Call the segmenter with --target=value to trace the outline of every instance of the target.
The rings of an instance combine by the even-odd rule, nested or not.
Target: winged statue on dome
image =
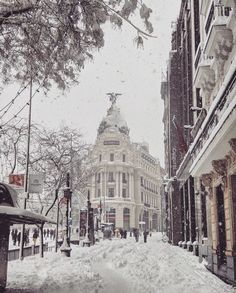
[[[116,93],[112,92],[113,93],[107,93],[107,95],[108,95],[110,100],[112,104],[111,106],[113,107],[116,103],[117,99],[118,96],[123,94],[119,93]]]

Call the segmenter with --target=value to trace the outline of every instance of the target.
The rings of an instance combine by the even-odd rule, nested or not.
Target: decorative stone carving
[[[221,176],[224,190],[227,186],[227,160],[225,159],[221,159],[223,160],[214,160],[212,161],[212,165],[214,170],[218,176]]]
[[[225,175],[226,177],[227,171],[227,162],[224,158],[223,160],[213,160],[212,163],[213,168],[215,172],[219,175],[224,177]]]
[[[236,152],[236,138],[232,138],[229,142],[230,146],[234,152],[235,154]]]
[[[212,174],[210,173],[206,174],[204,174],[201,176],[201,180],[203,185],[206,189],[207,192],[210,197],[212,196]]]

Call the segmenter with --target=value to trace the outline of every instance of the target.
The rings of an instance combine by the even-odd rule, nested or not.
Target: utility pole
[[[26,209],[27,205],[27,201],[29,198],[29,194],[28,190],[29,190],[28,186],[29,172],[29,167],[30,147],[30,143],[31,129],[31,125],[32,105],[32,92],[33,80],[31,75],[30,86],[30,93],[29,104],[28,123],[27,143],[26,162],[26,166],[25,177],[24,188],[25,196],[24,200],[24,204],[23,208]],[[19,256],[22,261],[24,257],[23,255],[24,245],[24,244],[25,224],[22,225],[21,234],[20,251]]]

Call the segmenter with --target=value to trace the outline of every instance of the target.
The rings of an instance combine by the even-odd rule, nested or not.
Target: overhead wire
[[[4,107],[0,109],[0,112],[4,111],[4,112],[0,117],[1,120],[6,114],[14,103],[15,101],[28,86],[31,83],[29,82],[21,89],[22,86],[20,86],[20,88],[17,93],[13,99],[11,99],[11,101],[7,103]]]
[[[18,117],[19,114],[28,106],[29,106],[29,102],[27,102],[24,106],[20,108],[20,110],[9,119],[4,123],[1,125],[0,126],[1,129],[13,120]],[[35,91],[32,96],[32,100],[33,98],[39,91],[39,90],[43,85],[46,80],[46,78],[43,78],[45,79],[41,82],[43,83],[40,83],[38,87]]]

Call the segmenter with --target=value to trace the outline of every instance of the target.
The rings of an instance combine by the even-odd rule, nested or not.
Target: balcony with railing
[[[213,160],[220,159],[224,156],[223,153],[227,151],[227,146],[225,143],[235,136],[236,121],[235,116],[236,118],[236,101],[235,97],[236,93],[236,65],[232,74],[231,73],[227,80],[226,86],[222,87],[207,113],[204,108],[200,113],[191,133],[194,139],[177,172],[177,177],[183,176],[186,166],[190,166],[190,172],[195,172],[200,169],[201,163],[204,168],[206,173],[210,172],[212,167],[210,162]],[[206,159],[206,152],[207,148],[209,151],[212,159]],[[215,151],[213,151],[213,140],[217,137],[218,143],[214,143]],[[224,140],[222,137],[223,134]]]
[[[229,19],[231,15],[231,7],[226,7],[221,4],[215,6],[213,2],[206,20],[205,27],[206,36],[207,36],[204,49],[203,50],[205,55],[216,57],[219,59],[227,60],[228,56],[232,49],[233,40],[233,36],[232,31],[228,26]]]
[[[222,94],[218,96],[214,102],[211,106],[207,114],[203,108],[192,130],[192,134],[194,138],[194,142],[190,150],[191,154],[191,158],[192,162],[197,158],[204,148],[206,148],[213,138],[217,133],[223,126],[227,118],[236,106],[235,93],[236,95],[236,71],[234,71],[227,85],[222,92]],[[228,131],[228,127],[225,131],[226,132]]]
[[[196,69],[194,77],[194,86],[201,89],[201,96],[203,97],[205,101],[210,100],[211,93],[215,86],[215,73],[213,69],[212,70],[212,65],[213,59],[208,57],[201,51],[201,47],[199,46],[195,59],[195,63]],[[207,102],[204,103],[207,104]]]

